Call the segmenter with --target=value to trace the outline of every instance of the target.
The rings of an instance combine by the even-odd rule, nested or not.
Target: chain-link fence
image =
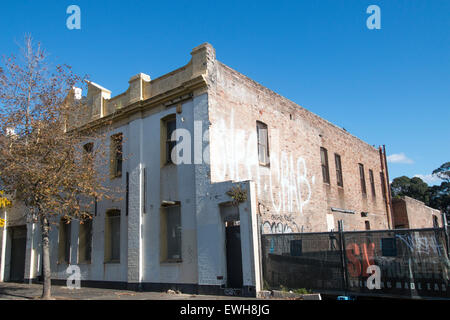
[[[450,274],[450,263],[448,253],[448,235],[445,229],[434,228],[432,229],[365,231],[314,233],[269,234],[261,235],[264,288],[269,289],[288,289],[293,290],[302,288],[325,293],[330,292],[355,295],[374,295],[408,297],[433,297],[450,298],[449,278]]]

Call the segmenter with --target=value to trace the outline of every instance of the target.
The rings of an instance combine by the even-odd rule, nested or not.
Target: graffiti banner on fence
[[[348,288],[350,292],[419,297],[450,297],[449,276],[450,267],[444,234],[443,230],[437,230],[408,231],[404,230],[396,232],[378,232],[372,233],[366,232],[344,233],[346,266],[348,278]],[[379,267],[380,284],[378,288],[368,288],[367,279],[372,275],[367,272],[367,268],[373,265]]]
[[[347,292],[353,294],[411,297],[433,297],[450,298],[450,288],[449,284],[450,266],[444,229],[421,229],[417,230],[396,230],[328,233],[278,234],[262,234],[263,272],[264,286],[269,289],[284,287],[292,289],[303,288],[321,291]]]

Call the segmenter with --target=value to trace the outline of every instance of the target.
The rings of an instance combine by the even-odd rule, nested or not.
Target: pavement
[[[79,289],[70,289],[65,286],[52,285],[52,297],[56,300],[255,300],[255,298],[250,298],[231,296],[198,295],[169,292],[140,292],[125,290],[92,288],[82,287]],[[42,284],[33,284],[6,282],[0,283],[0,300],[32,300],[39,299],[42,293]]]

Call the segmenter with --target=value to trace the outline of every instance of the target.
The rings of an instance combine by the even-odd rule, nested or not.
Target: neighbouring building
[[[392,229],[386,155],[382,148],[375,148],[336,126],[272,91],[216,60],[215,51],[211,45],[204,44],[192,49],[190,63],[154,80],[142,73],[130,78],[127,92],[112,97],[110,91],[94,83],[89,83],[83,115],[86,123],[100,127],[110,122],[111,175],[110,184],[128,190],[121,201],[102,201],[97,204],[91,223],[62,223],[51,231],[51,264],[53,279],[66,282],[68,265],[79,265],[81,272],[82,285],[159,290],[172,288],[191,293],[223,293],[226,288],[238,288],[242,294],[252,295],[261,288],[258,237],[258,232],[268,233],[315,232],[337,230],[337,220],[344,220],[345,230]],[[2,230],[1,280],[21,278],[28,280],[38,280],[41,267],[39,226],[23,219],[16,226],[10,223],[13,216],[24,215],[18,206],[4,213],[9,226]],[[24,266],[20,275],[11,272],[11,265],[17,266],[19,259]],[[11,247],[20,249],[23,255],[11,258]]]
[[[442,227],[443,225],[441,211],[427,206],[421,201],[405,196],[392,199],[393,215],[393,225],[395,229],[401,228],[408,229],[431,228]]]

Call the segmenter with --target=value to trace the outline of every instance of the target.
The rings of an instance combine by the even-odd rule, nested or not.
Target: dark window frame
[[[371,187],[372,195],[375,199],[376,195],[375,184],[373,170],[371,169],[369,169],[369,180]]]
[[[85,161],[85,164],[88,164],[88,166],[92,166],[93,161],[92,156],[94,146],[94,142],[90,142],[83,145],[83,161]]]
[[[259,165],[269,167],[270,165],[270,159],[269,140],[268,125],[265,123],[261,121],[256,121],[257,135],[258,158]],[[261,133],[265,130],[265,134],[262,137]],[[264,142],[262,139],[265,138]]]
[[[342,164],[341,157],[339,154],[335,153],[335,158],[336,172],[337,184],[339,187],[343,187],[343,179]]]
[[[108,225],[108,232],[105,232],[105,241],[108,240],[108,247],[105,246],[105,251],[108,250],[108,252],[105,252],[106,256],[105,263],[120,263],[121,247],[121,211],[117,209],[112,209],[107,211],[106,216],[106,221],[105,221]],[[118,236],[114,234],[113,223],[118,223]],[[118,248],[115,248],[116,241],[118,245]],[[106,239],[107,236],[110,239]],[[116,257],[115,253],[118,255]]]
[[[122,176],[123,164],[123,133],[118,133],[111,136],[111,141],[110,139],[111,145],[111,175],[113,178],[117,178]]]
[[[62,218],[60,221],[60,225],[58,226],[62,229],[59,231],[58,244],[58,263],[63,263],[70,264],[71,256],[71,235],[72,229],[71,231],[71,222],[68,222],[68,224],[66,219]],[[64,246],[63,250],[60,246]],[[62,255],[61,257],[61,253],[62,251]]]
[[[166,155],[165,163],[168,164],[173,164],[174,162],[171,154],[176,145],[176,139],[172,140],[171,136],[172,136],[173,132],[177,129],[176,122],[176,116],[172,115],[162,121],[164,121],[166,139],[165,143]]]
[[[176,205],[164,206],[164,215],[166,232],[165,237],[162,241],[165,241],[165,259],[161,262],[170,263],[178,263],[182,262],[182,223],[181,204],[174,204]],[[177,217],[173,218],[176,214]]]
[[[320,155],[322,172],[323,180],[324,183],[330,184],[329,164],[328,157],[328,151],[326,148],[322,147],[320,147]]]
[[[360,163],[358,165],[359,169],[360,181],[362,194],[365,195],[367,195],[367,191],[366,187],[365,178],[364,165]]]
[[[78,259],[79,263],[91,263],[92,259],[92,255],[93,233],[93,220],[89,218],[85,218],[87,219],[84,219],[83,224],[80,224],[79,235],[79,254]],[[81,249],[81,245],[80,230],[87,228],[88,228],[88,232],[84,231],[85,233],[85,241],[84,245],[87,247],[84,250],[84,256],[81,256],[80,247]]]

